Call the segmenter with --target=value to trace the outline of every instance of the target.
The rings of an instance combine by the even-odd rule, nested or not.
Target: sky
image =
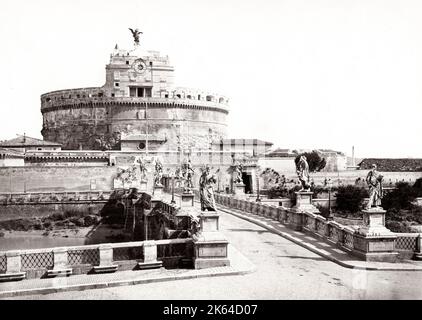
[[[41,138],[42,120],[40,109],[40,94],[61,89],[102,86],[105,81],[105,67],[116,43],[122,48],[132,48],[132,37],[128,28],[138,28],[142,31],[141,44],[146,50],[157,50],[170,57],[170,61],[175,68],[175,84],[220,93],[229,97],[228,133],[231,138],[256,138],[273,142],[276,147],[298,149],[335,149],[350,155],[354,145],[356,157],[422,157],[421,129],[422,111],[422,1],[398,0],[394,1],[354,0],[218,0],[209,1],[193,0],[118,0],[61,0],[1,0],[0,9],[0,105],[0,140],[9,139],[25,132],[29,136]]]

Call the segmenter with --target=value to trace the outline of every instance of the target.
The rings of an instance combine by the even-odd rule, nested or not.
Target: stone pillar
[[[154,186],[153,196],[154,200],[162,200],[163,196],[163,186],[161,185],[156,186],[158,185]]]
[[[141,180],[140,183],[140,189],[138,189],[142,192],[147,192],[147,181],[143,180]]]
[[[315,214],[319,214],[319,210],[312,204],[312,192],[306,191],[298,191],[300,192],[295,192],[296,196],[296,204],[293,208],[289,209],[289,219],[288,223],[291,228],[297,231],[301,231],[303,226],[303,212],[310,212]]]
[[[103,244],[99,246],[100,265],[101,266],[109,266],[113,265],[113,249],[111,245],[107,244]]]
[[[155,241],[151,240],[152,241],[144,241],[143,245],[144,261],[145,263],[156,262],[157,260],[157,247]]]
[[[223,266],[229,266],[230,262],[228,258],[228,242],[222,233],[219,232],[219,219],[220,215],[216,212],[202,211],[199,216],[200,220],[200,233],[193,236],[194,246],[194,265],[195,269],[199,269]]]
[[[422,233],[419,233],[419,235],[417,239],[417,250],[414,255],[414,259],[419,261],[422,260]]]
[[[240,199],[244,199],[246,198],[245,189],[245,185],[242,183],[238,183],[240,184],[234,184],[233,189],[233,193],[235,197]]]
[[[305,191],[298,191],[300,192],[295,192],[296,196],[296,205],[291,209],[295,209],[295,211],[305,212],[303,211],[305,211],[313,213],[318,214],[320,213],[318,209],[312,204],[312,198],[313,192]]]
[[[372,209],[363,210],[364,226],[360,227],[354,236],[354,248],[353,253],[356,255],[361,257],[367,261],[394,262],[397,260],[398,253],[393,250],[395,250],[394,245],[396,237],[397,236],[385,227],[385,215],[386,211],[379,207],[371,208]]]
[[[112,245],[108,244],[101,244],[99,247],[99,252],[100,262],[99,266],[94,266],[93,269],[95,273],[108,273],[117,271],[118,267],[118,265],[113,264],[113,249]]]
[[[21,259],[20,252],[18,251],[7,251],[6,254],[7,264],[6,273],[20,273],[21,271]]]
[[[51,269],[47,270],[47,277],[66,276],[68,276],[72,274],[72,270],[73,269],[68,266],[68,249],[66,248],[54,248],[53,251],[54,266],[53,269]]]
[[[21,256],[19,251],[9,251],[5,253],[7,261],[6,262],[6,272],[4,273],[0,273],[0,280],[1,282],[6,281],[12,281],[21,280],[25,278],[26,276],[26,272],[21,272]]]
[[[192,193],[187,192],[183,192],[180,198],[180,207],[184,208],[187,207],[193,207],[194,205],[194,194]]]
[[[67,263],[68,265],[68,256],[67,249],[65,248],[56,248],[53,250],[54,264],[54,269],[66,269],[68,268]]]

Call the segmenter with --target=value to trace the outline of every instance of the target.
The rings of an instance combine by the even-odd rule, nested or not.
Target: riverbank
[[[109,225],[100,223],[90,227],[75,227],[71,229],[38,230],[20,231],[14,231],[0,230],[2,237],[0,237],[0,251],[47,248],[66,246],[76,246],[92,244],[116,242],[121,242],[130,240],[130,234],[125,233],[121,225]]]

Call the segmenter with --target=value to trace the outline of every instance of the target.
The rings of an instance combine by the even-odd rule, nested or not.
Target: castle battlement
[[[148,145],[151,149],[170,150],[182,150],[186,148],[209,149],[212,143],[226,137],[226,117],[229,111],[227,97],[214,92],[198,89],[174,86],[174,68],[170,63],[169,57],[161,55],[159,51],[144,51],[137,47],[132,50],[121,50],[116,46],[106,67],[106,81],[102,87],[95,87],[59,90],[43,94],[41,98],[41,112],[43,116],[42,136],[47,140],[61,143],[64,149],[79,149],[90,150],[119,148],[120,137],[135,136],[143,137],[152,136],[166,136],[165,140],[158,141],[154,144]],[[138,141],[138,145],[130,147],[141,151],[146,141]]]

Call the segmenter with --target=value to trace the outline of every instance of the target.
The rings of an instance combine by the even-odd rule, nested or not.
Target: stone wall
[[[310,177],[314,182],[315,184],[320,185],[324,184],[325,179],[331,179],[334,186],[341,185],[354,184],[359,177],[361,182],[366,186],[364,182],[366,178],[367,174],[369,170],[345,170],[347,171],[329,172],[318,172],[310,173]],[[384,185],[387,186],[391,183],[392,184],[399,182],[407,182],[413,184],[415,180],[422,177],[422,172],[387,172],[379,171],[384,177]],[[278,171],[280,175],[284,174],[288,182],[292,181],[297,184],[298,180],[296,173],[290,172]],[[261,186],[264,186],[264,181],[261,176],[260,179]]]
[[[15,192],[58,191],[85,191],[90,190],[95,184],[95,190],[111,190],[113,186],[113,180],[117,173],[117,167],[113,166],[107,167],[19,167],[7,167],[0,168],[0,192]]]
[[[27,203],[23,204],[14,204],[0,205],[0,221],[9,220],[19,219],[24,218],[37,218],[46,217],[51,215],[55,213],[78,212],[89,214],[100,214],[101,210],[105,206],[106,201],[101,202],[93,203],[85,202],[87,203],[64,203],[60,202],[54,203],[35,203],[31,204]]]
[[[210,101],[197,101],[188,99],[138,98],[110,98],[88,97],[84,98],[68,98],[63,100],[44,102],[42,106],[43,122],[42,136],[47,140],[63,143],[63,149],[78,149],[81,145],[84,150],[95,149],[101,149],[103,143],[109,144],[108,148],[117,148],[121,136],[145,134],[146,130],[146,118],[148,118],[149,134],[167,136],[166,149],[193,147],[200,149],[208,149],[211,143],[227,136],[226,117],[228,112],[226,104]],[[101,143],[99,139],[107,140]],[[147,115],[144,113],[148,107]]]

